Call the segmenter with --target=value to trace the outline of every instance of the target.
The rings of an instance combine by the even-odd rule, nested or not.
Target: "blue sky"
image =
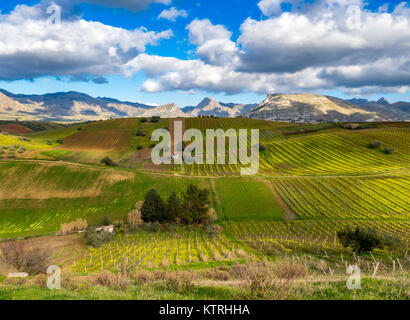
[[[293,0],[284,1],[276,0],[116,0],[41,0],[17,1],[3,0],[0,4],[0,87],[14,93],[37,94],[61,91],[80,91],[95,96],[107,96],[123,100],[160,104],[174,102],[181,106],[195,105],[207,95],[226,102],[260,103],[268,93],[289,92],[313,92],[343,97],[364,97],[374,99],[384,96],[393,101],[410,99],[410,10],[408,2],[399,1],[325,0],[311,1]],[[61,24],[48,24],[47,8],[56,3],[61,9]]]

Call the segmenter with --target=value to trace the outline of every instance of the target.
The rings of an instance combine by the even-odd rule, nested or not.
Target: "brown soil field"
[[[32,130],[23,126],[15,124],[10,124],[6,125],[0,125],[0,131],[2,131],[14,134],[25,134],[33,132]]]

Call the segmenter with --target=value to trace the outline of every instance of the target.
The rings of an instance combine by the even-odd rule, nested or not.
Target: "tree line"
[[[166,199],[162,199],[161,195],[154,189],[151,189],[146,195],[141,210],[141,217],[144,222],[175,223],[190,224],[201,224],[211,222],[213,218],[209,208],[210,202],[210,192],[207,188],[202,189],[195,185],[190,184],[184,193],[180,196],[173,190]]]

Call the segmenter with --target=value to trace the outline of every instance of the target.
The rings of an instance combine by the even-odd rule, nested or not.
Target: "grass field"
[[[222,204],[222,213],[221,218],[231,221],[241,221],[252,220],[261,221],[282,220],[285,214],[284,210],[275,199],[271,191],[266,183],[249,179],[233,178],[226,178],[224,179],[215,179],[215,187],[216,193]]]

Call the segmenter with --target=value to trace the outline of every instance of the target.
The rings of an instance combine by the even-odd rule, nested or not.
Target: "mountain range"
[[[410,102],[398,102],[391,104],[383,98],[377,101],[371,101],[364,99],[343,100],[338,98],[313,94],[271,94],[260,104],[222,103],[208,97],[204,99],[196,106],[189,106],[182,109],[173,103],[160,106],[156,106],[107,98],[95,98],[83,93],[75,92],[65,92],[40,95],[28,95],[16,94],[0,89],[0,120],[33,120],[71,122],[85,121],[126,117],[145,117],[158,116],[171,118],[184,117],[212,116],[221,117],[247,117],[268,120],[305,122],[320,121],[354,121],[358,122],[367,121],[410,121]]]

